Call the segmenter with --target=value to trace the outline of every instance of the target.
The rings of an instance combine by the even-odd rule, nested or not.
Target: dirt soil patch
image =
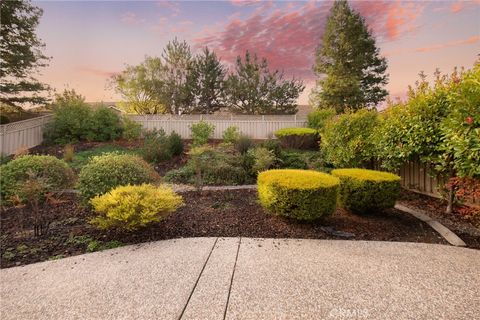
[[[406,213],[393,209],[382,212],[372,212],[367,215],[355,215],[339,208],[333,216],[314,222],[301,222],[267,214],[258,203],[256,191],[252,190],[218,191],[190,192],[183,194],[186,205],[164,220],[132,233],[97,230],[87,222],[93,213],[88,209],[79,207],[76,200],[72,198],[59,203],[49,205],[42,209],[44,214],[52,217],[49,234],[34,238],[32,228],[28,221],[29,211],[24,208],[13,208],[3,209],[0,214],[1,229],[0,246],[2,268],[54,259],[130,244],[166,239],[189,237],[241,237],[334,239],[392,241],[417,242],[447,244],[440,236],[427,225]]]

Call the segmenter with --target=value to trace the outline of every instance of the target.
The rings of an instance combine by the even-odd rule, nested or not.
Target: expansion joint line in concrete
[[[223,319],[225,320],[226,318],[229,301],[231,293],[232,286],[233,284],[236,267],[239,254],[242,239],[240,236],[239,240],[236,255],[234,264],[232,274],[230,281],[229,291],[228,292],[227,299],[224,311],[224,315]]]
[[[216,238],[214,243],[207,257],[194,285],[187,300],[183,309],[178,319],[180,320],[183,316],[188,305],[190,301],[202,275],[215,247],[218,240],[218,238]]]

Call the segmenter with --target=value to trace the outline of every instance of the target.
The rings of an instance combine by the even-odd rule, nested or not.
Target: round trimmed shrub
[[[0,167],[0,192],[2,199],[7,203],[11,203],[12,197],[20,196],[20,190],[27,180],[33,176],[45,180],[43,193],[58,191],[71,187],[74,184],[75,176],[72,170],[67,163],[53,156],[39,155],[26,155],[15,159]]]
[[[160,178],[154,169],[146,162],[138,156],[123,154],[108,153],[100,156],[94,157],[82,168],[79,175],[79,179],[77,187],[80,192],[83,203],[87,204],[89,200],[95,196],[103,194],[118,186],[125,185],[138,185],[146,183],[152,183],[157,182]]]
[[[379,171],[363,169],[338,169],[332,170],[331,174],[339,178],[341,183],[340,186],[340,204],[345,208],[356,213],[366,213],[370,211],[376,211],[393,207],[398,197],[400,190],[400,177],[394,174]]]
[[[117,187],[102,195],[97,196],[89,201],[98,215],[89,221],[101,229],[105,229],[114,228],[128,230],[134,230],[147,225],[151,223],[160,221],[183,205],[183,201],[182,197],[176,194],[171,188],[164,186],[158,187],[148,184],[134,186],[130,185]]]
[[[282,147],[286,148],[301,149],[314,149],[318,148],[319,140],[318,131],[312,128],[305,128],[286,128],[275,131],[274,135],[280,140]]]
[[[257,183],[260,202],[265,209],[271,213],[300,220],[311,220],[330,215],[335,211],[339,185],[339,179],[324,173],[308,170],[283,169],[279,170],[272,170],[261,172],[258,176]]]

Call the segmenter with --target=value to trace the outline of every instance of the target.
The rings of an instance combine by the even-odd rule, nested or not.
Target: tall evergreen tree
[[[187,84],[188,77],[192,62],[192,54],[191,49],[187,42],[180,42],[176,38],[167,44],[162,55],[163,60],[164,72],[163,101],[165,106],[170,113],[175,114],[180,114],[188,112],[192,102],[192,96],[189,91]]]
[[[380,56],[375,40],[363,17],[351,8],[346,0],[338,0],[334,3],[327,21],[322,41],[316,52],[316,62],[313,70],[318,75],[317,85],[312,92],[310,100],[318,103],[317,107],[334,107],[339,114],[347,109],[355,110],[364,107],[371,107],[384,100],[388,93],[384,88],[388,81],[388,77],[386,73],[387,65],[386,59]]]
[[[201,54],[197,55],[193,61],[188,77],[187,86],[188,84],[190,94],[192,95],[192,106],[191,113],[197,113],[210,114],[216,112],[225,105],[222,96],[226,72],[225,68],[221,63],[214,52],[205,47]]]
[[[34,76],[38,69],[46,66],[49,58],[41,52],[45,45],[37,36],[35,32],[43,13],[42,9],[32,5],[30,1],[26,0],[2,0],[0,3],[0,13],[1,17],[0,24],[0,102],[7,105],[20,109],[22,106],[30,104],[45,104],[48,100],[40,94],[49,88],[48,86],[39,82]]]
[[[303,83],[295,79],[289,80],[285,80],[282,73],[277,70],[273,72],[269,72],[267,60],[262,58],[260,61],[254,53],[253,58],[247,50],[244,60],[239,56],[237,58],[235,72],[229,75],[226,82],[225,93],[227,103],[232,112],[243,114],[294,114],[297,110],[296,100],[304,89]]]

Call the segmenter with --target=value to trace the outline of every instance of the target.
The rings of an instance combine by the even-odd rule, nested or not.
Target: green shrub
[[[393,207],[399,195],[400,189],[400,177],[390,173],[364,169],[337,169],[332,171],[331,174],[339,178],[341,182],[340,191],[340,204],[345,208],[356,213],[367,213],[371,211],[376,211]]]
[[[328,108],[324,109],[317,109],[309,113],[307,117],[308,123],[308,127],[314,129],[318,131],[322,131],[328,121],[333,118],[336,114],[336,112],[334,108]]]
[[[54,113],[53,120],[46,125],[44,136],[47,143],[65,144],[74,143],[85,140],[94,141],[108,141],[116,139],[121,136],[123,128],[122,122],[118,114],[114,111],[104,106],[100,106],[94,110],[85,102],[85,98],[74,91],[65,90],[62,94],[57,94],[52,107]]]
[[[122,121],[119,115],[114,111],[106,106],[100,105],[93,110],[91,114],[90,121],[90,127],[88,131],[86,136],[87,140],[92,141],[109,141],[117,139],[122,136],[123,126]]]
[[[131,155],[119,154],[103,154],[105,155],[93,157],[81,170],[79,176],[79,181],[77,187],[80,193],[83,203],[86,203],[95,196],[103,194],[120,185],[137,185],[145,183],[152,183],[159,180],[159,176],[151,166],[139,157]]]
[[[170,152],[173,156],[176,156],[181,155],[184,149],[183,141],[180,135],[175,132],[172,132],[168,137],[168,145]]]
[[[79,141],[86,140],[91,127],[91,117],[92,111],[90,107],[85,103],[84,98],[80,95],[76,94],[74,90],[70,91],[65,90],[62,95],[56,95],[54,104],[52,105],[54,114],[52,121],[47,124],[44,133],[45,141],[48,143],[63,144],[74,143]]]
[[[25,183],[34,176],[42,179],[43,188],[40,192],[44,195],[48,192],[60,191],[68,188],[73,185],[75,177],[73,172],[64,161],[58,159],[52,156],[30,155],[26,155],[13,160],[0,167],[0,193],[2,198],[6,203],[10,204],[14,201],[23,201],[20,190]]]
[[[149,131],[144,134],[144,140],[142,148],[141,147],[140,152],[144,160],[151,163],[157,163],[171,159],[173,155],[172,154],[168,137],[163,129],[155,129],[150,131]]]
[[[170,188],[163,186],[157,187],[147,184],[133,186],[131,185],[117,187],[102,195],[97,196],[90,200],[90,202],[94,209],[99,215],[92,219],[91,223],[102,229],[114,228],[128,230],[134,230],[147,225],[153,222],[158,222],[183,205],[182,197],[178,195]]]
[[[332,164],[336,167],[361,167],[370,166],[376,155],[376,147],[374,136],[374,131],[376,127],[380,125],[380,119],[376,110],[371,111],[362,109],[353,113],[349,113],[343,114],[327,122],[321,136],[321,149],[326,161]]]
[[[206,122],[202,121],[200,121],[200,122],[192,124],[190,128],[191,132],[192,139],[192,143],[193,147],[196,147],[204,145],[208,143],[208,141],[212,136],[214,132],[215,126]]]
[[[236,150],[240,153],[243,154],[247,153],[249,149],[251,149],[254,145],[254,144],[253,140],[249,137],[245,135],[241,135],[238,139],[234,145]]]
[[[84,166],[89,162],[91,158],[102,155],[107,153],[124,154],[129,154],[136,155],[138,151],[136,150],[127,149],[127,148],[115,145],[106,145],[100,146],[95,148],[82,151],[75,153],[72,160],[69,164],[71,168],[78,172]]]
[[[272,151],[275,156],[275,157],[280,158],[281,156],[282,150],[280,142],[276,139],[266,139],[268,140],[264,140],[261,144],[261,147],[263,147],[271,151]]]
[[[234,144],[239,139],[241,135],[239,131],[238,127],[234,126],[229,126],[223,133],[222,138],[225,143],[230,143]]]
[[[125,139],[130,141],[137,140],[141,137],[142,131],[142,125],[139,123],[131,119],[126,116],[124,116],[122,120],[123,120],[123,132],[122,137]]]
[[[288,151],[286,150],[281,152],[280,159],[280,167],[282,168],[297,169],[307,169],[307,164],[304,158],[301,153],[293,151]]]
[[[257,182],[260,202],[265,209],[270,213],[300,220],[312,220],[330,215],[335,211],[339,186],[339,182],[338,178],[319,172],[307,170],[295,170],[288,169],[284,170],[272,170],[261,172],[258,176]]]
[[[317,130],[310,128],[286,128],[275,131],[275,136],[280,140],[282,147],[286,148],[299,149],[313,149],[318,147],[318,134]]]
[[[163,180],[174,183],[183,183],[196,185],[200,190],[203,185],[235,185],[242,184],[249,181],[250,177],[242,165],[242,158],[231,149],[227,149],[215,148],[207,146],[193,148],[190,152],[190,158],[186,165],[180,169],[169,171],[165,176]]]
[[[253,161],[252,165],[251,170],[253,174],[257,174],[262,171],[269,169],[275,164],[276,158],[273,151],[267,149],[262,147],[254,148],[248,151],[249,155],[252,157]]]
[[[0,125],[6,124],[10,123],[10,119],[6,116],[2,114],[0,114]]]

